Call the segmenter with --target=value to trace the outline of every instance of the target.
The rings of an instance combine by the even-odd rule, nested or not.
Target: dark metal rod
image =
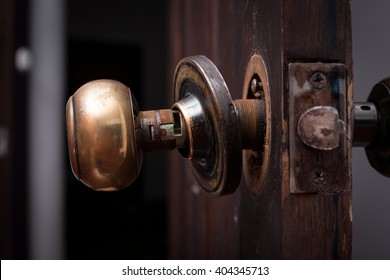
[[[378,114],[377,109],[374,103],[366,102],[355,102],[354,107],[354,119],[353,142],[353,147],[365,147],[369,145],[375,138],[377,134],[378,130]]]

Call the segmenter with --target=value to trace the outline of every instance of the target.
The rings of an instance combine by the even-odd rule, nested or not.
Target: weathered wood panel
[[[349,168],[342,176],[346,184],[343,192],[308,194],[290,194],[288,181],[284,181],[282,214],[283,234],[282,242],[283,251],[282,258],[319,259],[351,259],[352,243],[352,229],[351,156],[351,137],[347,144],[347,156],[336,163],[342,167],[346,164]],[[283,62],[286,67],[288,62],[299,61],[324,62],[333,62],[344,63],[347,69],[347,123],[348,135],[351,135],[350,126],[351,121],[352,83],[351,26],[350,1],[327,0],[305,1],[289,1],[285,0],[283,4],[283,38],[284,42],[282,48],[284,55]],[[284,121],[287,122],[289,117],[288,107],[284,105]],[[284,153],[287,158],[289,150],[284,142]],[[284,96],[289,96],[285,88]],[[325,160],[332,161],[332,156]],[[283,77],[287,77],[286,69]],[[312,182],[308,178],[307,185]]]

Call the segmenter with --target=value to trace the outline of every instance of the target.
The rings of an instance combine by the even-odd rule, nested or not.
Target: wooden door
[[[340,170],[331,175],[327,190],[318,192],[297,194],[290,191],[290,175],[289,166],[292,159],[290,150],[289,123],[292,113],[289,106],[289,63],[337,63],[342,65],[347,73],[345,126],[350,136],[350,117],[352,94],[351,24],[350,1],[322,0],[307,1],[303,0],[248,1],[222,0],[170,0],[170,68],[168,73],[173,73],[175,64],[183,57],[199,54],[207,55],[220,70],[234,99],[241,98],[246,68],[251,55],[258,54],[263,58],[268,75],[268,82],[271,105],[271,135],[269,168],[263,191],[257,197],[251,194],[248,186],[243,178],[238,189],[234,194],[218,198],[210,198],[202,193],[193,179],[190,164],[185,165],[179,155],[172,153],[170,161],[170,186],[169,195],[170,215],[170,258],[262,259],[351,259],[352,227],[351,194],[351,138],[346,136],[345,152],[336,163]],[[328,163],[334,159],[325,155],[322,160]],[[300,187],[311,182],[309,177]]]

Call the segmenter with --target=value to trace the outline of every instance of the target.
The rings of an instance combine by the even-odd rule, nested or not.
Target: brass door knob
[[[143,153],[177,148],[181,155],[192,162],[194,175],[204,191],[211,196],[217,196],[233,192],[239,184],[242,170],[242,149],[257,149],[264,136],[265,124],[265,109],[264,100],[257,99],[239,100],[233,101],[226,84],[216,66],[205,56],[195,56],[181,60],[177,66],[174,77],[174,88],[175,102],[171,109],[148,111],[139,111],[136,101],[129,88],[118,81],[108,80],[95,80],[84,85],[68,100],[66,112],[68,145],[72,169],[75,176],[92,189],[104,191],[113,191],[122,189],[130,185],[138,176],[143,161]]]

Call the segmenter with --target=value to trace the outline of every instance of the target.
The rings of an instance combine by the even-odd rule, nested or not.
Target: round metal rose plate
[[[192,112],[184,115],[188,127],[191,146],[191,150],[186,152],[186,157],[191,159],[194,177],[208,196],[218,196],[231,193],[235,191],[240,182],[242,166],[242,146],[241,142],[238,117],[228,89],[225,82],[216,66],[205,56],[200,55],[185,58],[179,62],[176,68],[174,78],[174,103],[185,100],[194,105],[185,107]]]

